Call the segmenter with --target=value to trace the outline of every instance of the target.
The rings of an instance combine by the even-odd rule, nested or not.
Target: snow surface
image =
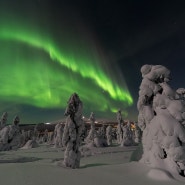
[[[93,155],[81,158],[80,169],[70,169],[61,167],[56,164],[63,159],[64,155],[64,150],[60,148],[58,149],[51,146],[45,145],[41,145],[37,148],[25,149],[20,149],[16,151],[4,151],[0,153],[0,184],[5,185],[71,185],[75,184],[86,185],[135,185],[133,184],[142,185],[158,185],[156,184],[165,185],[175,184],[177,185],[184,184],[185,178],[183,177],[178,180],[174,180],[169,174],[157,169],[152,169],[143,164],[136,161],[129,161],[137,153],[138,146],[126,147],[115,146],[111,147],[97,148],[92,148],[93,152],[91,152]]]

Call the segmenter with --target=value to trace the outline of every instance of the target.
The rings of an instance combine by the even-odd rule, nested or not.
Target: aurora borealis
[[[69,97],[74,92],[78,93],[84,104],[84,116],[88,117],[91,111],[95,112],[96,118],[104,118],[116,120],[115,112],[121,107],[124,119],[137,120],[138,114],[137,105],[139,86],[142,79],[140,71],[143,64],[165,65],[171,72],[172,76],[171,85],[174,89],[185,86],[184,80],[181,80],[184,75],[184,68],[185,54],[184,50],[185,36],[184,31],[185,25],[184,21],[185,17],[185,3],[175,2],[157,2],[141,0],[124,1],[84,0],[72,0],[68,1],[60,0],[0,0],[0,82],[1,86],[0,93],[0,116],[4,111],[8,111],[8,122],[10,123],[15,115],[19,115],[21,119],[21,123],[34,123],[65,119],[63,112]]]
[[[47,16],[43,19],[35,16],[34,11],[32,16],[26,17],[25,12],[17,11],[24,7],[23,5],[13,9],[4,2],[4,10],[1,5],[0,30],[0,82],[1,86],[0,93],[1,112],[7,111],[13,114],[20,114],[24,117],[24,121],[43,122],[48,120],[63,118],[63,110],[69,97],[73,92],[77,92],[84,103],[84,111],[88,116],[91,111],[97,112],[101,115],[105,117],[120,108],[124,108],[132,105],[133,101],[132,97],[123,78],[118,75],[117,71],[113,72],[109,60],[98,42],[91,35],[80,20],[71,27],[65,22],[60,21],[60,28],[50,18],[47,23],[48,14],[48,10],[43,10],[42,15],[47,12]],[[61,115],[41,115],[41,111],[49,113],[61,112]],[[27,109],[23,107],[29,107],[29,112],[26,112]],[[69,23],[74,23],[70,18]]]

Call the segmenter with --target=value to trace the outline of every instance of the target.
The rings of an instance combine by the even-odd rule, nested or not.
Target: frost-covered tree
[[[81,144],[81,139],[80,137],[82,133],[82,131],[84,127],[84,123],[82,119],[82,114],[83,104],[79,97],[75,92],[74,94],[72,94],[68,102],[67,108],[66,109],[65,114],[67,117],[64,129],[63,138],[63,145],[67,147],[66,148],[64,155],[64,159],[63,164],[65,167],[74,168],[79,168],[80,164],[80,159],[81,155],[79,150],[80,142]]]
[[[7,111],[6,113],[5,111],[2,115],[0,122],[0,129],[4,128],[6,124],[8,115]]]
[[[97,133],[95,129],[95,116],[93,112],[91,112],[91,114],[89,118],[91,126],[89,131],[88,135],[85,140],[86,144],[89,145],[94,146],[95,143],[94,142],[95,137],[97,137]]]
[[[64,125],[62,123],[58,123],[55,127],[54,132],[54,147],[59,148],[57,147],[62,147],[63,146],[62,141],[63,134],[64,130]]]
[[[15,116],[14,121],[13,119],[13,124],[9,126],[8,138],[8,142],[10,146],[11,149],[15,149],[20,148],[21,144],[21,134],[19,124],[20,120],[19,116]]]
[[[121,142],[121,146],[129,146],[133,145],[133,133],[131,129],[131,124],[129,120],[127,123],[128,124],[126,124],[122,127],[123,133],[123,137]]]
[[[108,125],[106,129],[106,133],[107,143],[109,146],[112,145],[112,138],[113,140],[112,133],[112,126],[110,125]]]
[[[37,123],[34,127],[32,139],[33,140],[37,141],[39,136],[38,126]]]
[[[45,129],[44,134],[42,138],[42,142],[45,143],[48,141],[48,129]]]
[[[94,112],[91,112],[89,119],[91,123],[92,124],[90,125],[95,127],[95,119],[96,121]]]
[[[8,143],[9,137],[9,133],[8,135],[9,131],[9,126],[4,127],[1,131],[0,129],[0,151],[9,150],[10,150],[10,148]]]
[[[29,130],[25,132],[27,132],[26,136],[27,134],[27,141],[30,140],[32,140],[33,135],[33,131],[34,130],[30,129]]]
[[[100,126],[97,132],[97,137],[94,138],[94,143],[96,147],[107,147],[108,145],[107,146],[106,131],[106,127],[103,123],[101,127]]]
[[[162,169],[169,172],[173,175],[174,174],[180,174],[184,175],[185,165],[185,152],[183,146],[185,142],[185,130],[182,124],[185,119],[185,106],[183,98],[178,94],[183,94],[184,92],[179,90],[175,92],[168,83],[170,79],[170,71],[166,67],[159,65],[144,65],[141,69],[142,76],[143,78],[140,86],[138,103],[137,106],[139,111],[138,120],[138,126],[142,129],[143,133],[142,139],[143,151],[143,155],[141,161],[147,164],[152,167]]]
[[[22,148],[24,149],[35,148],[39,146],[38,144],[39,140],[39,136],[38,125],[35,125],[33,131],[28,133],[30,134],[30,136],[28,140],[26,142]],[[26,137],[26,135],[25,132],[23,132],[21,135],[21,139],[23,135],[22,135],[23,134],[25,134]]]
[[[27,141],[27,133],[23,128],[21,131],[21,147],[23,147]]]
[[[141,142],[141,133],[142,135],[141,130],[138,125],[136,121],[134,124],[135,128],[134,129],[134,141],[137,145],[138,144]]]
[[[121,144],[123,136],[123,120],[121,112],[121,110],[119,109],[116,115],[117,121],[118,122],[117,129],[117,143],[120,144]]]
[[[50,131],[49,133],[48,131],[48,137],[47,144],[52,145],[54,145],[54,131]]]
[[[4,112],[1,117],[0,122],[0,151],[7,150],[9,150],[10,146],[9,148],[8,140],[9,136],[8,138],[9,128],[9,126],[6,126],[6,123],[8,115],[7,112]]]
[[[102,125],[99,129],[99,132],[98,133],[101,138],[106,139],[106,127],[103,123]]]

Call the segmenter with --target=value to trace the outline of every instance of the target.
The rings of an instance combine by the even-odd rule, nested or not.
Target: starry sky
[[[0,114],[7,110],[9,116],[8,120],[10,123],[15,115],[19,115],[22,123],[28,123],[49,122],[55,120],[59,120],[64,118],[64,111],[68,98],[73,92],[77,92],[84,104],[84,115],[89,117],[91,111],[95,112],[96,117],[116,120],[115,112],[120,108],[123,112],[124,119],[137,120],[138,112],[136,106],[138,95],[139,86],[141,82],[140,68],[145,64],[158,64],[163,65],[170,69],[172,78],[170,83],[173,88],[185,87],[185,82],[183,82],[185,54],[185,3],[182,1],[173,2],[163,1],[158,2],[154,1],[143,1],[131,0],[127,1],[95,0],[79,0],[74,1],[52,0],[0,0],[0,82],[1,86],[0,93]]]

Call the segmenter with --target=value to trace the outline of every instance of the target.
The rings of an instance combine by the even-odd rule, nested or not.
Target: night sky
[[[21,123],[31,123],[48,122],[63,119],[64,109],[67,103],[68,98],[73,92],[77,92],[84,104],[84,115],[89,117],[91,111],[95,112],[96,118],[104,118],[116,120],[115,111],[121,108],[125,119],[136,120],[138,112],[136,106],[141,78],[140,67],[145,64],[158,64],[163,65],[170,69],[172,78],[170,83],[173,88],[185,87],[184,75],[185,71],[184,65],[185,61],[185,3],[182,1],[158,1],[145,1],[131,0],[127,1],[89,0],[74,1],[50,0],[0,0],[0,82],[1,86],[0,93],[0,115],[5,111],[9,112],[8,122],[12,122],[12,118],[16,115],[20,115]]]

